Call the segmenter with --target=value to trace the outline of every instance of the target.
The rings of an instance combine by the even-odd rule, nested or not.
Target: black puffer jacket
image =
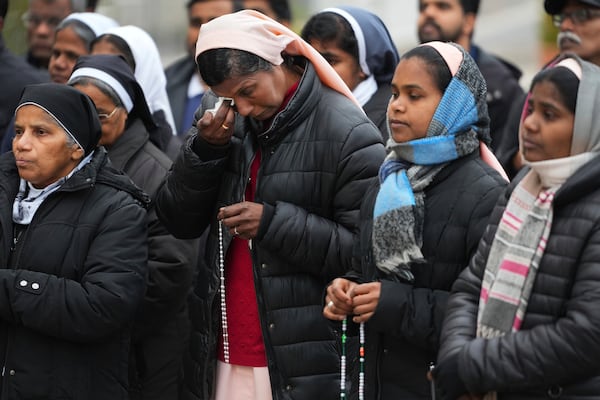
[[[0,399],[73,399],[86,400],[127,399],[127,365],[131,322],[145,289],[147,255],[146,234],[146,212],[139,201],[147,202],[147,198],[125,175],[119,175],[109,167],[105,149],[98,148],[91,162],[71,177],[42,203],[29,226],[18,238],[15,250],[11,251],[13,237],[12,206],[19,187],[19,178],[12,152],[0,156],[0,284],[0,359],[3,363],[2,385]]]
[[[193,270],[196,260],[197,240],[180,240],[170,235],[166,228],[158,219],[153,202],[149,206],[147,215],[148,233],[148,273],[147,288],[142,305],[138,310],[134,326],[130,364],[130,397],[135,398],[134,393],[140,392],[152,398],[160,393],[164,396],[177,397],[178,383],[176,379],[180,374],[181,359],[189,327],[189,320],[187,310],[187,297],[191,287]],[[141,119],[133,119],[127,129],[107,151],[114,167],[125,172],[128,176],[154,200],[157,192],[172,163],[170,158],[150,141],[150,136]]]
[[[488,53],[476,46],[472,46],[471,54],[474,58],[487,84],[487,93],[486,98],[490,120],[491,148],[496,155],[501,142],[505,139],[501,135],[518,135],[517,131],[511,132],[507,132],[504,128],[514,103],[520,101],[523,95],[523,90],[519,84],[521,73],[519,69],[510,63],[498,57]]]
[[[520,332],[495,339],[475,339],[476,321],[483,272],[497,226],[512,190],[528,169],[521,172],[494,210],[489,227],[472,262],[456,282],[450,299],[442,336],[442,342],[436,374],[447,390],[455,392],[466,389],[474,393],[484,393],[492,389],[499,391],[499,399],[569,399],[573,400],[598,399],[600,394],[600,190],[597,183],[600,172],[600,157],[596,157],[567,180],[555,195],[553,221],[549,239],[539,267]]]
[[[357,253],[360,263],[348,277],[354,280],[359,277],[363,280],[380,280],[382,284],[380,299],[374,314],[366,324],[366,399],[431,399],[431,386],[426,377],[430,364],[435,361],[439,345],[439,337],[447,300],[453,283],[475,252],[488,221],[489,216],[506,183],[499,174],[481,160],[478,153],[473,153],[450,163],[439,172],[425,191],[425,213],[422,251],[426,262],[410,266],[415,278],[414,284],[399,282],[375,269],[372,252],[373,208],[380,184],[370,188],[361,211],[360,248]],[[356,381],[357,375],[348,378]]]
[[[308,64],[296,92],[284,110],[279,113],[268,131],[258,134],[249,119],[244,120],[245,132],[237,130],[228,148],[203,151],[202,139],[191,136],[157,198],[157,212],[173,234],[183,237],[198,237],[208,225],[212,224],[205,255],[207,270],[199,271],[198,283],[190,300],[190,307],[193,329],[185,380],[189,398],[209,399],[213,391],[219,323],[218,271],[217,264],[218,246],[216,216],[219,207],[241,201],[248,180],[249,168],[258,147],[262,155],[255,197],[265,207],[259,233],[252,246],[255,285],[274,399],[333,399],[339,397],[340,356],[334,329],[322,315],[322,295],[327,282],[351,269],[352,246],[357,229],[360,202],[367,187],[376,175],[385,154],[377,129],[351,101],[321,84],[312,66]],[[225,250],[232,240],[226,230],[224,240]],[[192,148],[200,147],[200,157]]]

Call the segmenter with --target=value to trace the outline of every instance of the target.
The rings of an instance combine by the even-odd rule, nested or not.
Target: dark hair
[[[188,11],[189,11],[194,4],[199,3],[207,3],[213,0],[188,0],[187,4],[186,2],[186,7]],[[238,0],[231,0],[232,3],[237,3],[240,1]],[[234,8],[234,10],[238,11],[243,8],[241,7],[239,8]]]
[[[195,3],[206,2],[211,1],[209,0],[189,0],[186,4],[186,8],[187,8],[189,12],[189,10]]]
[[[6,17],[8,9],[9,4],[9,0],[0,0],[0,17],[4,19]]]
[[[421,59],[424,63],[428,72],[433,78],[437,86],[443,94],[452,79],[451,71],[443,58],[432,46],[423,45],[425,46],[418,46],[405,53],[401,58],[401,61],[415,57]]]
[[[544,82],[550,82],[557,88],[560,95],[560,102],[574,114],[576,109],[577,95],[580,81],[574,73],[570,69],[563,67],[555,67],[542,70],[535,75],[531,82],[530,91],[531,92],[537,84]]]
[[[204,82],[209,86],[215,86],[233,77],[246,76],[261,71],[269,71],[274,67],[271,63],[256,55],[243,50],[224,48],[218,48],[205,51],[198,55],[197,62],[199,72]]]
[[[97,8],[99,0],[87,0],[86,3],[86,10],[90,12],[92,12]]]
[[[99,36],[93,40],[91,44],[91,49],[98,43],[105,41],[110,44],[114,46],[118,51],[120,55],[124,58],[127,63],[131,67],[132,71],[135,71],[136,67],[135,59],[131,50],[127,42],[121,37],[110,33],[106,33]]]
[[[96,37],[95,33],[89,26],[82,22],[76,19],[65,19],[57,26],[56,33],[60,32],[59,31],[69,27],[73,29],[77,36],[83,41],[88,52],[90,52],[92,43]]]
[[[279,21],[285,20],[286,21],[291,21],[292,17],[290,5],[288,0],[269,0],[272,9],[276,16]]]
[[[354,32],[348,21],[340,15],[332,12],[322,12],[314,15],[309,19],[303,28],[301,34],[302,38],[308,42],[316,40],[326,43],[332,43],[345,52],[351,55],[358,63],[359,55],[358,42]]]
[[[290,5],[288,0],[269,0],[268,2],[271,8],[279,21],[291,21],[291,17],[292,17]],[[243,0],[232,0],[233,6],[234,11],[245,9]],[[186,3],[186,7],[188,12],[192,6],[196,3],[211,1],[212,0],[190,0]]]
[[[478,14],[479,4],[480,4],[480,0],[460,0],[461,5],[465,14],[470,13],[472,13],[476,15]]]

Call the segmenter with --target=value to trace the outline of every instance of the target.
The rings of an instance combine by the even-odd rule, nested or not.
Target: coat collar
[[[124,170],[129,160],[149,141],[149,134],[140,119],[135,119],[132,123],[108,150],[108,152],[112,165],[119,170]]]

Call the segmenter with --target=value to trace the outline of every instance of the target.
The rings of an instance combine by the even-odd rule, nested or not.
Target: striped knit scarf
[[[511,196],[501,219],[490,250],[481,288],[477,328],[477,337],[490,338],[503,336],[507,333],[518,331],[521,326],[541,258],[543,256],[552,223],[553,215],[552,205],[557,187],[542,190],[538,174],[531,170],[516,187]],[[488,400],[496,399],[496,392],[490,392],[483,398]]]
[[[412,283],[414,278],[410,268],[411,263],[425,262],[421,251],[424,216],[424,191],[438,173],[449,162],[471,153],[479,149],[479,137],[483,131],[487,133],[488,119],[485,98],[485,83],[474,61],[463,50],[463,58],[460,66],[447,87],[435,112],[425,138],[397,144],[391,138],[387,147],[392,150],[380,169],[379,177],[381,185],[375,202],[372,241],[373,256],[378,269]]]

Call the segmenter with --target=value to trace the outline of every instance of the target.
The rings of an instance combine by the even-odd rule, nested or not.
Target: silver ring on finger
[[[331,309],[332,307],[333,309],[334,303],[331,299],[327,304],[327,308]]]
[[[239,233],[237,229],[237,226],[234,226],[234,235],[237,236],[239,235]]]

